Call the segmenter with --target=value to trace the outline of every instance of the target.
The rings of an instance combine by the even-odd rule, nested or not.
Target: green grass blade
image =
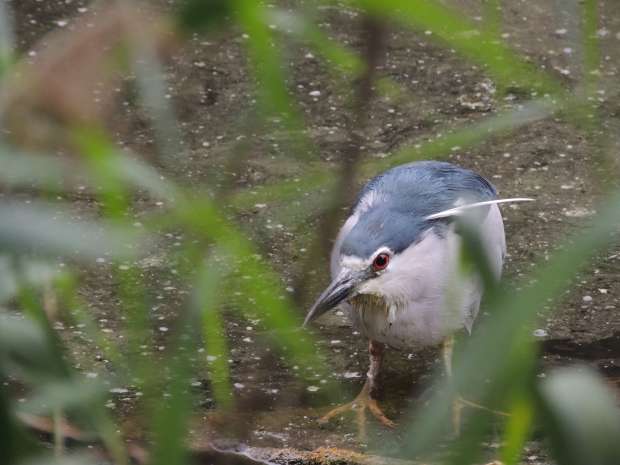
[[[236,266],[248,278],[239,280],[239,290],[245,295],[253,298],[255,302],[253,306],[264,320],[267,328],[273,331],[272,336],[275,345],[279,347],[287,346],[289,350],[289,360],[304,365],[322,366],[318,357],[316,347],[309,336],[300,337],[301,315],[294,311],[291,303],[287,298],[278,277],[266,264],[261,262],[253,244],[224,218],[215,207],[211,199],[202,197],[198,200],[188,201],[176,212],[179,216],[179,221],[189,227],[197,234],[213,240],[223,251],[234,259]]]
[[[13,23],[13,17],[11,9],[11,5],[7,2],[1,2],[0,5],[0,82],[6,71],[12,62],[15,48],[15,41]],[[1,114],[1,107],[0,110],[0,118]]]
[[[31,392],[28,399],[20,405],[20,410],[35,415],[50,415],[56,411],[70,411],[79,412],[82,418],[89,415],[88,413],[94,404],[101,404],[105,394],[104,386],[100,382],[89,379],[68,379],[45,383]]]
[[[454,147],[462,149],[474,146],[493,136],[503,135],[522,126],[545,119],[561,108],[549,100],[545,99],[524,104],[517,109],[505,111],[472,124],[467,124],[463,127],[448,131],[440,137],[418,144],[400,149],[394,154],[384,159],[374,160],[364,163],[363,172],[372,172],[376,173],[397,165],[418,159],[444,158],[449,155]]]
[[[334,70],[349,75],[356,75],[360,73],[364,67],[364,63],[356,54],[332,40],[307,17],[307,11],[305,15],[292,13],[281,9],[271,9],[265,12],[269,23],[276,25],[279,29],[305,42],[322,56]]]
[[[617,192],[606,199],[590,226],[571,236],[547,262],[541,263],[534,274],[527,279],[517,296],[511,289],[489,298],[489,308],[495,309],[494,316],[481,324],[475,336],[470,340],[454,370],[454,384],[447,386],[441,386],[426,408],[417,413],[409,429],[410,442],[406,448],[409,453],[414,455],[432,446],[442,435],[450,413],[449,404],[455,393],[473,389],[484,400],[493,387],[509,380],[511,376],[522,372],[523,359],[532,358],[524,350],[531,339],[531,327],[538,316],[548,311],[547,306],[567,287],[578,271],[582,269],[596,252],[611,242],[620,222],[620,193]],[[495,380],[495,384],[485,382],[490,379]],[[512,371],[516,365],[517,371]]]
[[[87,221],[76,221],[71,219],[71,215],[56,206],[41,204],[21,204],[9,202],[0,202],[0,216],[3,220],[0,224],[0,250],[7,250],[13,253],[34,253],[54,257],[61,255],[86,261],[90,261],[100,257],[108,257],[112,259],[130,258],[138,254],[138,234],[128,228]]]
[[[559,369],[549,374],[548,378],[541,383],[539,390],[541,408],[544,413],[545,423],[550,435],[552,448],[558,465],[607,465],[620,463],[620,411],[617,400],[617,393],[612,392],[603,378],[586,366]]]
[[[220,407],[227,409],[232,406],[232,386],[228,361],[229,353],[224,322],[220,312],[221,295],[219,291],[223,280],[228,277],[227,264],[230,257],[226,255],[222,257],[212,253],[210,258],[203,264],[198,273],[194,288],[195,295],[194,304],[201,320],[204,344],[208,356],[215,357],[209,364],[209,373],[215,399]]]
[[[517,85],[526,89],[533,89],[552,94],[559,94],[562,90],[560,83],[534,67],[505,45],[492,31],[477,26],[464,18],[463,14],[433,0],[360,0],[358,3],[367,8],[374,14],[388,17],[398,22],[420,30],[429,30],[437,37],[473,61],[483,64],[491,75],[504,87]]]
[[[0,183],[10,188],[35,188],[53,191],[60,191],[64,187],[77,183],[77,178],[75,166],[54,159],[48,155],[28,153],[2,144],[0,150]]]
[[[500,460],[505,465],[517,465],[520,461],[526,442],[529,438],[533,428],[534,416],[534,402],[522,392],[514,398],[509,411],[510,416],[506,422],[503,445],[500,451]]]

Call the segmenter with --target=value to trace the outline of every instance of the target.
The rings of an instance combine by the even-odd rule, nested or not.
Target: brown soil
[[[584,131],[555,116],[494,138],[472,149],[455,148],[446,159],[474,169],[489,178],[506,197],[524,196],[537,198],[535,203],[504,209],[509,254],[506,266],[507,279],[524,276],[558,246],[560,240],[592,215],[604,190],[602,182],[618,161],[610,155],[620,142],[612,139],[594,143]],[[243,116],[254,112],[253,82],[248,73],[242,34],[229,31],[215,38],[194,37],[165,66],[169,95],[174,104],[186,150],[165,173],[182,183],[209,188],[232,178],[234,188],[246,188],[305,175],[304,154],[291,155],[275,137],[251,137],[250,150],[243,148],[243,162],[231,172],[227,159],[248,123]],[[200,401],[190,436],[197,445],[209,442],[237,443],[239,439],[254,446],[305,449],[332,447],[367,450],[359,445],[352,422],[340,422],[320,428],[315,419],[329,407],[319,379],[314,393],[292,375],[294,371],[259,343],[260,331],[255,323],[231,318],[227,325],[232,347],[232,370],[242,408],[236,414],[223,417],[214,410],[203,368],[197,369],[195,384]],[[382,95],[372,102],[364,156],[372,159],[427,139],[437,132],[516,106],[523,96],[500,100],[486,90],[491,82],[480,69],[432,41],[432,37],[392,27],[381,75],[395,80],[405,91],[398,95]],[[614,376],[620,368],[620,313],[617,307],[620,294],[620,250],[603,253],[589,270],[581,275],[552,316],[540,321],[547,361],[552,365],[583,360]],[[290,61],[291,81],[310,137],[317,149],[313,162],[332,167],[343,150],[350,124],[350,90],[335,85],[327,68],[304,47],[291,45],[286,54]],[[504,27],[509,45],[572,87],[580,74],[579,34],[571,12],[554,12],[552,1],[533,5],[513,0],[504,2]],[[320,213],[320,193],[310,189],[294,201],[247,208],[238,215],[240,224],[256,240],[282,276],[287,287],[293,284]],[[334,377],[343,388],[342,400],[350,398],[360,389],[367,366],[366,341],[352,334],[347,320],[337,314],[321,321],[319,339]],[[437,352],[429,350],[414,354],[390,353],[385,371],[384,405],[389,416],[398,419],[406,408],[419,400],[437,363]],[[620,63],[620,8],[615,1],[602,2],[601,36],[602,56],[601,110],[605,129],[620,127],[620,100],[617,96],[617,74]],[[177,282],[173,269],[180,264],[163,261],[164,255],[155,253],[139,263],[153,291],[154,344],[144,354],[155,357],[165,339],[156,328],[168,326],[184,296],[186,284]],[[61,27],[69,28],[89,2],[44,2],[27,0],[11,2],[17,13],[16,26],[21,50],[25,52],[48,31]],[[102,328],[114,330],[122,324],[108,265],[99,265],[87,273],[83,295]],[[155,142],[144,113],[129,103],[110,124],[117,140],[141,153],[152,154]],[[322,30],[354,49],[360,48],[358,15],[343,8],[323,9]],[[82,370],[104,371],[108,363],[94,355],[73,327],[64,330]],[[112,395],[110,406],[123,420],[128,430],[140,435],[133,415],[137,394],[129,387],[130,391]],[[310,294],[316,294],[326,282],[327,256],[316,258],[316,271],[309,276]],[[371,448],[391,441],[397,449],[399,438],[377,429],[370,439]],[[452,0],[474,19],[481,14],[479,1]],[[547,463],[537,444],[532,442],[525,463]],[[184,237],[172,234],[161,238],[162,250],[172,250]],[[136,204],[135,221],[157,206],[143,200]],[[94,212],[98,206],[77,198],[76,211]],[[466,103],[483,100],[485,104],[476,110]],[[492,457],[496,445],[488,447]]]

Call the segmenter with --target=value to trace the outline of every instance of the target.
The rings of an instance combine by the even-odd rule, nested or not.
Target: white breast
[[[427,231],[420,241],[392,259],[389,271],[365,284],[361,289],[363,293],[384,295],[385,301],[383,305],[369,305],[370,300],[359,299],[345,305],[349,312],[354,326],[369,338],[400,349],[438,344],[448,335],[462,328],[470,329],[479,309],[482,292],[482,286],[477,275],[465,272],[459,267],[460,237],[450,229],[442,238],[433,231]],[[493,204],[480,228],[481,239],[486,246],[491,267],[499,279],[506,248],[502,217],[498,207]],[[339,272],[339,267],[332,260],[332,272]]]

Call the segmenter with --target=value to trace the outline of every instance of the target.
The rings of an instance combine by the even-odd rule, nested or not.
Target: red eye
[[[379,253],[375,258],[372,265],[374,271],[380,271],[385,269],[389,263],[390,257],[387,253]]]

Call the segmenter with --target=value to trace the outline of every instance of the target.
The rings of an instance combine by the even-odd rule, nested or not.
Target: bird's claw
[[[460,396],[456,396],[458,397],[453,401],[452,410],[452,418],[453,432],[455,437],[459,437],[461,430],[461,424],[462,410],[466,407],[482,410],[490,413],[495,415],[504,416],[511,416],[507,413],[502,411],[492,409],[483,405],[467,400]]]
[[[317,421],[321,424],[325,424],[335,417],[350,411],[356,413],[356,419],[358,430],[358,436],[361,441],[365,441],[367,437],[366,430],[366,411],[368,411],[383,425],[389,428],[395,428],[396,424],[385,415],[375,399],[371,397],[369,390],[368,384],[365,384],[361,392],[353,401],[337,407],[331,410]]]

